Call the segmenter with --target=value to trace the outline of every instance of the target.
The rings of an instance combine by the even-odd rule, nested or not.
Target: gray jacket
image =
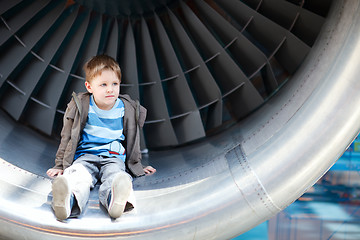
[[[61,132],[61,140],[56,156],[54,169],[65,169],[70,166],[73,162],[77,146],[81,136],[82,131],[86,124],[89,109],[90,95],[89,93],[80,93],[78,94],[73,94],[73,98],[68,105],[63,120],[63,128]],[[124,146],[126,150],[126,166],[134,176],[140,176],[145,174],[141,162],[140,139],[140,130],[143,126],[145,121],[147,111],[143,106],[139,105],[138,101],[134,101],[127,95],[120,95],[119,98],[123,101],[125,109],[124,120],[124,131],[125,139]]]

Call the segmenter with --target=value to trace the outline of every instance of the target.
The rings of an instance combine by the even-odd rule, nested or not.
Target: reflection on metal
[[[112,222],[98,202],[96,189],[92,193],[87,209],[80,219],[70,219],[65,222],[56,221],[50,207],[50,180],[44,177],[45,170],[52,166],[57,142],[15,122],[4,112],[0,111],[0,192],[0,237],[17,239],[66,239],[70,237],[85,239],[99,238],[104,239],[227,239],[236,236],[266,220],[295,201],[325,173],[359,132],[360,112],[360,82],[357,78],[360,74],[360,3],[356,1],[334,1],[319,36],[315,42],[311,32],[299,41],[287,31],[277,40],[283,28],[273,27],[275,22],[285,22],[270,11],[273,1],[259,1],[267,4],[255,8],[266,17],[249,8],[241,14],[255,20],[245,24],[249,28],[244,35],[250,38],[257,36],[260,45],[272,50],[267,54],[261,53],[267,63],[281,62],[281,67],[294,75],[275,95],[255,112],[227,130],[197,142],[173,149],[150,152],[143,160],[159,169],[155,175],[135,179],[134,185],[137,202],[137,209]],[[54,128],[53,121],[63,110],[69,89],[79,90],[82,82],[77,81],[79,68],[83,60],[97,52],[91,46],[101,46],[115,54],[124,50],[129,53],[121,57],[121,63],[131,63],[139,53],[135,50],[141,45],[143,65],[128,65],[124,71],[141,79],[146,76],[155,78],[138,83],[128,77],[123,88],[127,92],[141,96],[146,103],[154,96],[154,106],[167,106],[170,111],[148,107],[154,111],[148,122],[152,130],[145,130],[145,138],[149,147],[149,131],[156,133],[169,132],[158,136],[163,147],[168,140],[171,145],[192,141],[205,133],[204,128],[194,129],[208,119],[212,127],[221,125],[225,119],[215,113],[226,112],[222,102],[212,108],[213,117],[204,118],[196,109],[210,104],[220,95],[221,99],[240,85],[252,88],[247,82],[254,69],[263,66],[261,61],[241,73],[224,53],[234,45],[215,52],[207,51],[206,44],[216,43],[210,39],[202,39],[209,34],[202,31],[188,39],[177,26],[185,23],[177,20],[180,15],[190,22],[184,29],[194,31],[202,26],[188,5],[195,7],[202,13],[205,1],[179,1],[180,10],[164,9],[168,14],[157,16],[150,20],[154,33],[144,26],[136,31],[120,21],[107,20],[74,4],[65,16],[61,14],[63,7],[61,0],[55,8],[46,7],[49,1],[22,1],[20,6],[11,1],[0,6],[5,34],[1,34],[1,106],[8,114],[48,133]],[[7,19],[10,13],[30,5],[43,6],[49,12],[48,19],[30,35],[21,26],[21,19],[30,20],[37,12],[25,10],[11,21]],[[159,46],[180,45],[181,54],[192,53],[193,49],[182,49],[181,43],[197,40],[204,48],[195,58],[210,60],[200,63],[190,62],[191,56],[182,56],[183,62],[168,60],[180,53],[172,50],[166,51]],[[204,75],[215,79],[209,86],[207,100],[200,105],[193,99],[176,100],[178,90],[181,97],[197,95],[185,82],[197,79],[200,89]],[[234,17],[232,24],[237,25],[236,16],[226,4],[233,1],[206,1],[214,3],[219,14],[223,11]],[[227,100],[234,110],[247,91],[241,86],[235,95]],[[206,19],[209,25],[226,32],[227,26],[215,26],[219,16],[209,9]],[[115,41],[102,39],[101,20],[110,35],[121,38],[121,46]],[[251,106],[246,115],[259,106],[258,93],[248,100]],[[50,27],[52,22],[63,31],[73,33],[71,37],[60,36]],[[153,47],[148,47],[149,42],[131,42],[140,35],[145,39],[154,39]],[[193,79],[187,78],[187,74],[203,69],[206,64],[209,68]],[[272,68],[264,67],[268,74],[266,85],[276,84],[271,77]],[[269,38],[264,38],[256,31],[259,27],[269,31]],[[89,36],[89,47],[81,47],[82,36]],[[312,16],[312,20],[321,18],[303,8],[301,14]],[[301,65],[303,59],[297,55],[307,49],[309,53]],[[158,90],[145,91],[144,88],[159,88],[165,85],[168,91]],[[18,46],[14,39],[20,39],[23,46],[32,46],[24,49]],[[150,25],[144,18],[133,24]],[[166,36],[172,31],[181,41]],[[280,6],[292,6],[291,2],[284,1]],[[127,35],[118,36],[123,27]],[[38,38],[41,44],[29,41]],[[164,122],[161,129],[154,126]],[[136,66],[142,66],[142,71],[137,71]],[[18,58],[24,59],[18,67]],[[179,72],[183,66],[188,66],[183,72]],[[91,32],[85,27],[91,24]],[[234,115],[241,116],[241,110]],[[45,116],[49,121],[40,120]],[[69,41],[72,47],[67,49]]]

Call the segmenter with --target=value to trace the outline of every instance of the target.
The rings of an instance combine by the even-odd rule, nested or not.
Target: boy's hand
[[[63,174],[63,170],[61,169],[55,169],[51,168],[50,170],[49,168],[47,172],[46,172],[49,177],[54,178],[56,176],[62,175]]]
[[[144,171],[146,175],[151,175],[155,173],[156,171],[156,169],[151,166],[147,166],[143,168]]]

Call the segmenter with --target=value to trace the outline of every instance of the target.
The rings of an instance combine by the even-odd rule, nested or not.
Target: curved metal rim
[[[212,176],[189,183],[166,188],[136,191],[138,202],[137,212],[131,212],[115,222],[103,217],[82,218],[81,221],[71,220],[67,223],[57,222],[48,208],[49,203],[50,181],[12,166],[4,161],[0,169],[2,185],[16,186],[16,192],[27,191],[26,196],[32,200],[30,205],[24,205],[23,198],[14,203],[3,197],[0,200],[1,204],[8,207],[0,210],[1,231],[8,237],[38,239],[40,234],[42,239],[63,239],[69,236],[85,238],[147,238],[167,239],[176,235],[184,239],[194,238],[199,239],[209,238],[220,239],[233,237],[251,228],[282,210],[295,200],[330,168],[351,141],[359,133],[360,109],[354,108],[360,104],[359,90],[360,84],[357,79],[359,75],[360,37],[360,13],[358,1],[336,1],[325,27],[311,54],[291,82],[265,106],[251,117],[229,130],[232,135],[222,153],[216,156],[224,169]],[[13,177],[19,175],[22,181],[6,179],[7,174]],[[27,180],[31,182],[31,186],[27,186]],[[296,81],[296,77],[304,80]]]

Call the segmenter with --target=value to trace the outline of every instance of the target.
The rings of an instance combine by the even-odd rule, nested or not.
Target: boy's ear
[[[90,83],[87,81],[85,81],[85,86],[88,92],[91,93],[92,93],[92,89]]]

